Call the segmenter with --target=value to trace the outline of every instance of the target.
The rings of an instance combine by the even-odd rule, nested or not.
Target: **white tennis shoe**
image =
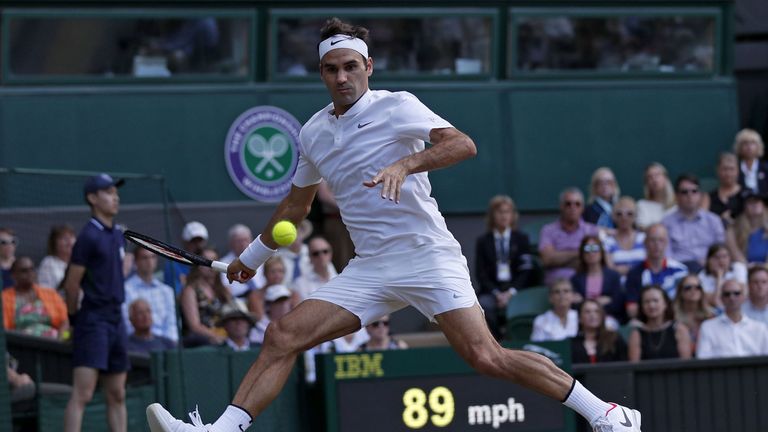
[[[147,419],[151,432],[208,432],[211,424],[203,424],[197,408],[188,414],[192,423],[191,425],[175,418],[159,403],[153,403],[147,407],[146,411]]]
[[[594,432],[641,432],[641,415],[639,411],[621,406],[614,403],[609,403],[610,407],[606,412],[604,416],[599,417],[592,425]]]

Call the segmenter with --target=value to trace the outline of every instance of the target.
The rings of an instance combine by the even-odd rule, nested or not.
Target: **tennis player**
[[[305,218],[322,179],[326,180],[337,200],[357,254],[340,275],[310,295],[289,314],[269,326],[260,355],[243,380],[231,404],[214,424],[204,426],[197,411],[191,413],[192,426],[176,419],[158,403],[146,408],[151,431],[196,431],[237,432],[245,430],[279,393],[301,352],[323,342],[351,333],[380,317],[410,305],[438,324],[455,350],[480,373],[511,381],[559,400],[583,415],[596,431],[640,431],[640,412],[602,401],[543,356],[531,352],[503,349],[490,333],[477,300],[460,246],[448,230],[431,191],[426,172],[450,166],[477,154],[474,142],[407,92],[371,91],[367,83],[373,72],[373,61],[368,52],[368,30],[333,19],[324,25],[319,46],[320,74],[333,102],[319,111],[305,124],[300,133],[300,160],[289,195],[280,203],[263,233],[228,267],[228,278],[242,282],[252,277],[259,266],[275,253],[277,245],[271,237],[271,228],[278,220],[287,219],[297,224]],[[425,149],[425,140],[433,145]]]

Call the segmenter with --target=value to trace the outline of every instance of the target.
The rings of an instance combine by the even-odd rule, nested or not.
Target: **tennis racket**
[[[223,273],[227,272],[228,264],[220,261],[214,261],[167,244],[151,237],[132,231],[128,230],[123,233],[125,238],[135,244],[156,254],[180,263],[191,266],[203,266],[210,267],[216,271]]]

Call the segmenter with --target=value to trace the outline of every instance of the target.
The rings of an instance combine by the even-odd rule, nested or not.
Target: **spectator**
[[[278,256],[273,256],[264,263],[263,268],[264,275],[266,282],[260,289],[250,291],[247,300],[248,308],[255,316],[258,321],[264,317],[265,303],[265,294],[267,289],[272,286],[279,285],[284,286],[282,281],[285,280],[286,270],[284,262],[282,258]],[[294,293],[293,303],[297,303],[296,296]]]
[[[125,300],[122,307],[127,330],[129,334],[133,332],[132,324],[129,318],[128,306],[139,298],[146,299],[152,306],[152,333],[167,338],[177,343],[179,339],[176,312],[175,297],[173,288],[161,282],[154,277],[157,266],[157,255],[141,247],[135,249],[134,256],[136,267],[136,274],[127,279],[125,283]]]
[[[550,285],[556,280],[562,278],[568,279],[573,275],[578,264],[578,248],[583,236],[597,234],[598,230],[596,226],[581,220],[584,204],[583,194],[576,188],[567,188],[560,195],[560,216],[559,220],[546,225],[542,228],[540,236],[539,251],[543,265],[546,269],[545,282]]]
[[[755,356],[768,355],[768,327],[764,324],[750,318],[742,313],[742,306],[745,300],[745,290],[743,284],[735,280],[729,280],[724,283],[721,294],[724,307],[724,314],[706,321],[701,326],[697,347],[696,356],[701,359],[713,358]]]
[[[346,353],[359,351],[360,347],[371,339],[364,327],[359,330],[325,343],[321,345],[320,352],[333,353]]]
[[[618,333],[608,330],[605,324],[605,313],[603,308],[596,300],[584,300],[579,309],[579,332],[571,341],[572,363],[597,363],[627,360],[627,345]]]
[[[657,285],[650,285],[643,289],[640,296],[641,307],[638,313],[639,322],[630,334],[628,348],[628,356],[630,361],[634,361],[670,358],[679,358],[686,359],[692,357],[691,341],[689,330],[685,325],[674,320],[674,311],[672,303],[666,291]]]
[[[76,314],[73,323],[73,391],[67,406],[64,419],[64,432],[80,431],[85,406],[91,400],[97,382],[101,380],[107,404],[107,419],[111,430],[126,430],[127,424],[125,400],[125,384],[128,366],[126,329],[121,314],[121,306],[125,298],[123,268],[123,258],[125,254],[123,232],[114,222],[119,208],[118,188],[123,184],[123,180],[113,180],[108,174],[101,174],[87,179],[84,185],[84,195],[93,216],[80,232],[73,248],[71,260],[63,283],[69,314]],[[82,303],[78,311],[78,303],[82,291]]]
[[[739,159],[739,184],[743,187],[750,190],[759,195],[768,195],[768,163],[762,160],[764,153],[764,143],[759,133],[751,129],[743,129],[735,136],[734,151]]]
[[[312,266],[310,270],[295,280],[291,287],[294,294],[294,306],[305,299],[312,293],[338,274],[332,264],[333,251],[329,242],[324,238],[319,236],[315,236],[308,241],[308,251],[310,262]]]
[[[487,232],[477,239],[475,250],[476,254],[475,265],[478,284],[478,300],[485,313],[485,318],[493,334],[498,338],[504,326],[504,321],[507,304],[516,291],[529,286],[533,266],[528,235],[517,230],[518,214],[513,200],[505,195],[497,195],[490,200],[486,216]]]
[[[694,353],[700,327],[702,322],[715,316],[714,310],[708,305],[702,284],[698,276],[690,274],[681,279],[678,283],[676,295],[674,302],[674,311],[678,321],[683,324],[688,328],[691,342],[692,354]]]
[[[385,315],[377,320],[370,323],[365,326],[365,329],[369,336],[369,341],[364,343],[360,347],[360,351],[392,350],[403,349],[407,349],[408,347],[404,341],[393,338],[390,332],[390,319],[389,315]]]
[[[590,186],[590,192],[589,203],[584,212],[584,220],[601,227],[610,228],[614,228],[614,223],[611,217],[613,206],[616,202],[620,194],[620,190],[614,174],[610,168],[606,167],[599,167],[592,175]]]
[[[698,178],[691,174],[683,174],[676,179],[675,186],[678,210],[664,217],[663,222],[667,229],[670,242],[671,257],[684,263],[692,272],[700,270],[705,262],[707,249],[714,243],[723,243],[725,239],[724,229],[721,220],[714,214],[701,208],[701,195]]]
[[[69,328],[66,306],[55,290],[35,284],[35,269],[33,261],[29,257],[21,256],[15,260],[11,267],[11,273],[14,284],[2,292],[3,317],[5,329],[17,331],[26,334],[57,339],[62,338],[67,335]]]
[[[59,289],[64,277],[66,269],[69,263],[76,236],[74,229],[68,225],[54,225],[49,234],[47,245],[47,254],[40,263],[38,270],[38,281],[39,285],[55,289]],[[63,290],[61,293],[63,299]]]
[[[539,315],[534,319],[532,333],[530,337],[532,341],[545,341],[562,340],[576,335],[578,331],[578,316],[576,311],[572,309],[573,303],[573,289],[570,282],[566,279],[562,279],[554,282],[550,287],[549,292],[549,301],[552,306],[549,310]]]
[[[251,229],[244,225],[240,224],[236,224],[231,227],[228,232],[229,253],[220,260],[226,263],[234,261],[245,249],[253,239]],[[226,274],[222,273],[220,277],[221,282],[230,292],[235,298],[247,298],[250,292],[258,289],[263,286],[265,281],[260,267],[254,277],[245,283],[241,283],[236,281],[230,283],[227,279]],[[259,311],[259,318],[263,311]]]
[[[765,207],[765,197],[756,194],[751,191],[746,191],[744,199],[744,210],[741,215],[737,217],[733,225],[729,227],[727,235],[727,242],[730,251],[735,260],[742,262],[764,264],[768,259],[768,212]]]
[[[270,323],[278,320],[289,313],[292,308],[291,300],[293,295],[289,289],[281,284],[275,284],[268,287],[264,290],[264,298],[266,305],[266,315],[255,323],[255,327],[251,331],[250,336],[250,340],[259,344],[263,342],[266,331]]]
[[[181,236],[183,249],[196,255],[200,255],[207,245],[209,234],[205,225],[197,221],[193,221],[186,224],[183,229]],[[179,295],[186,283],[186,279],[192,267],[171,260],[167,260],[163,271],[165,284],[173,287],[175,295]]]
[[[604,246],[610,258],[608,261],[611,267],[624,277],[628,272],[630,268],[644,261],[646,257],[644,245],[645,237],[645,233],[635,229],[634,225],[636,213],[636,204],[633,198],[625,196],[619,199],[613,208],[613,220],[616,228],[613,234],[605,237]]]
[[[709,192],[707,203],[704,208],[720,216],[726,227],[732,224],[743,208],[742,188],[739,182],[739,165],[736,156],[732,153],[726,152],[720,154],[717,167],[718,187]]]
[[[320,204],[323,217],[322,222],[322,230],[324,237],[328,239],[332,247],[335,252],[333,262],[336,270],[340,272],[355,255],[355,249],[348,231],[342,219],[338,205],[332,191],[326,182],[322,181],[318,189],[316,197]]]
[[[221,284],[221,280],[212,268],[201,266],[196,266],[191,269],[180,297],[180,304],[185,332],[183,344],[186,348],[209,344],[214,345],[219,345],[224,342],[224,330],[214,327],[220,320],[222,306],[234,300],[230,291]],[[206,248],[201,255],[208,259],[215,260],[219,257],[214,250]]]
[[[675,204],[675,199],[674,190],[668,176],[666,168],[658,162],[654,162],[646,167],[644,175],[644,198],[637,202],[637,215],[636,224],[640,229],[645,231],[651,226],[662,221],[665,215],[674,210]]]
[[[620,274],[607,266],[606,253],[601,242],[597,236],[590,235],[583,238],[579,249],[579,264],[577,272],[571,279],[575,294],[574,303],[580,303],[586,299],[596,300],[606,311],[608,319],[608,327],[612,329],[618,328],[618,322],[624,319],[624,297],[622,293],[621,278]]]
[[[278,248],[276,255],[282,258],[283,264],[285,268],[284,277],[279,283],[290,286],[302,275],[310,271],[311,267],[308,246],[305,242],[313,232],[313,227],[311,222],[305,219],[297,228],[297,236],[295,241],[288,246]],[[328,264],[332,267],[334,265]]]
[[[222,346],[227,347],[237,352],[242,351],[246,351],[256,346],[249,339],[249,334],[255,323],[253,316],[245,308],[239,301],[235,300],[225,305],[222,310],[222,314],[220,320],[220,326],[224,328],[226,333],[227,337]]]
[[[646,234],[645,245],[647,259],[644,262],[635,266],[628,272],[625,286],[627,306],[626,306],[628,317],[633,318],[637,316],[639,295],[642,288],[649,285],[657,285],[664,289],[668,296],[674,297],[677,281],[688,273],[688,268],[683,264],[665,255],[668,244],[667,230],[661,223],[650,226]]]
[[[2,287],[5,288],[12,286],[13,282],[10,270],[15,258],[16,247],[18,243],[18,239],[15,235],[14,231],[9,228],[4,227],[0,227],[0,274],[2,277]]]
[[[735,279],[742,283],[746,284],[747,280],[747,268],[743,263],[731,260],[731,255],[727,247],[720,243],[715,243],[708,249],[706,262],[704,268],[699,272],[698,276],[704,291],[708,304],[721,310],[722,306],[720,299],[720,291],[723,281],[730,279]]]
[[[768,326],[768,269],[764,266],[755,266],[750,269],[749,274],[749,294],[748,301],[745,302],[742,308],[742,312],[748,317],[754,320],[762,323]]]
[[[148,355],[151,351],[160,351],[174,349],[176,348],[176,342],[153,331],[153,316],[154,312],[152,309],[148,300],[142,297],[138,297],[131,301],[128,307],[128,315],[131,331],[128,337],[127,348],[128,352]]]

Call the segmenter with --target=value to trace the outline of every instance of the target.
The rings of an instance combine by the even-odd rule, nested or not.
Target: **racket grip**
[[[211,268],[221,273],[227,273],[228,264],[220,261],[212,261],[211,266]]]

